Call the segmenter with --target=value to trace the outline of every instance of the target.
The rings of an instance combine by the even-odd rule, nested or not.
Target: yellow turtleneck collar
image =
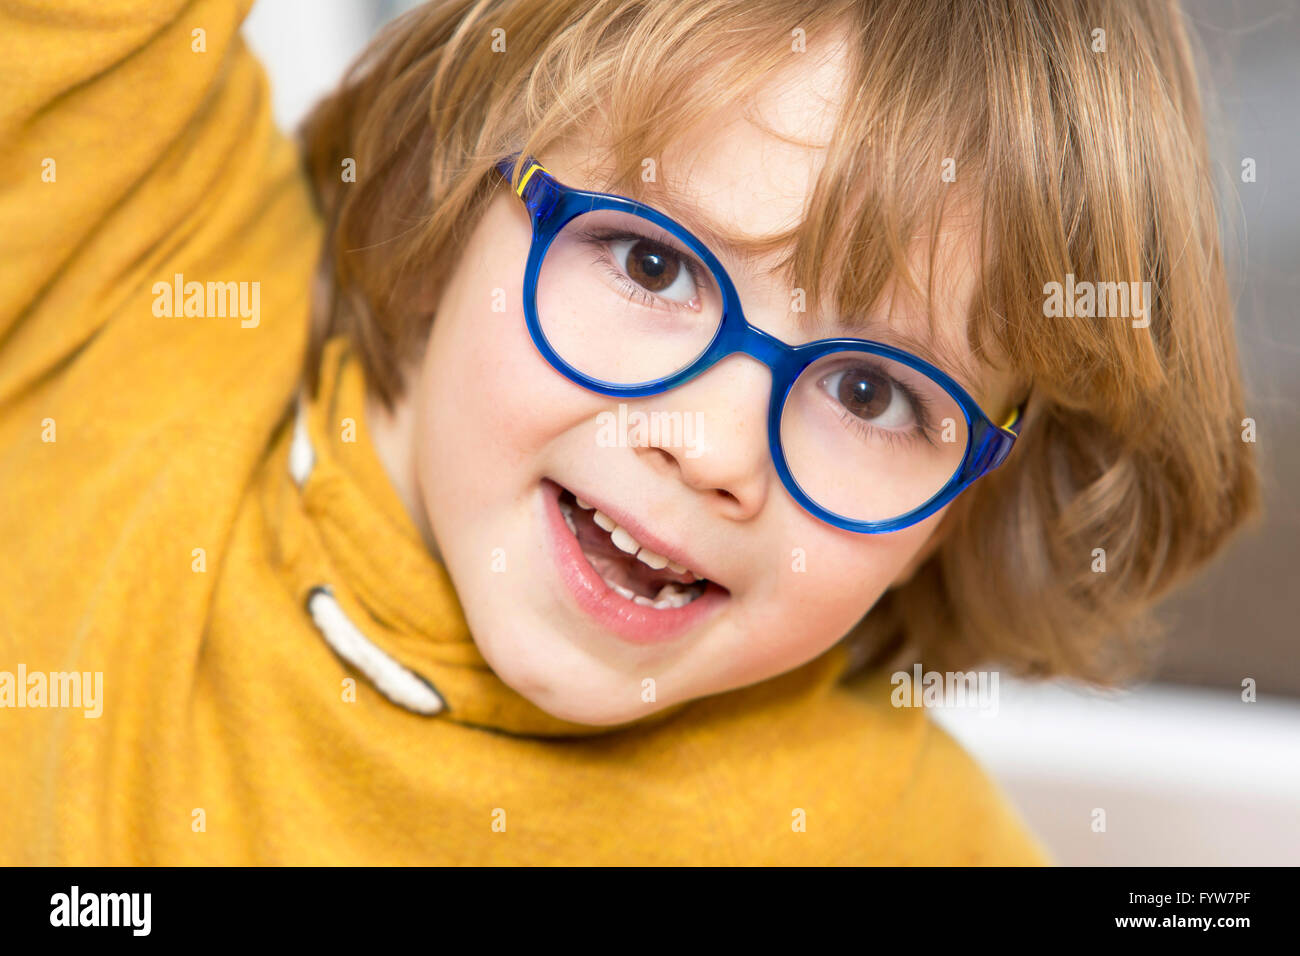
[[[334,339],[325,346],[317,397],[301,401],[292,441],[282,473],[286,493],[299,497],[299,508],[282,500],[306,522],[312,556],[286,565],[296,594],[332,648],[394,703],[433,717],[518,734],[553,736],[593,735],[661,722],[680,713],[690,702],[674,705],[629,724],[607,727],[578,724],[549,715],[502,682],[476,649],[447,571],[428,551],[378,459],[364,422],[365,384],[362,369],[343,339]]]

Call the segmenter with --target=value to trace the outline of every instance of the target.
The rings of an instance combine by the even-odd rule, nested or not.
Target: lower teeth
[[[565,521],[571,532],[577,535],[577,530],[576,525],[572,516],[571,508],[566,505],[568,503],[560,502],[560,510]]]
[[[624,598],[638,605],[660,609],[680,608],[697,599],[703,591],[702,587],[695,585],[681,585],[675,582],[670,582],[663,585],[653,599],[637,594],[628,588],[606,579],[602,576],[602,580],[613,590]],[[559,508],[568,528],[576,537],[577,531],[571,507],[567,501],[559,501]]]
[[[698,590],[686,590],[673,583],[664,584],[654,599],[639,595],[625,587],[606,580],[605,583],[613,590],[621,596],[641,606],[652,607],[659,609],[680,608],[690,603],[698,597]]]

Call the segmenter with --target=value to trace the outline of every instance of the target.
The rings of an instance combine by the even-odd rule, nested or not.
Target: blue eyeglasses
[[[532,243],[526,266],[523,302],[527,327],[537,350],[556,371],[591,391],[612,397],[633,398],[660,394],[688,382],[730,355],[742,352],[767,366],[772,376],[766,426],[771,456],[782,485],[803,509],[836,528],[859,533],[883,533],[903,529],[930,516],[1007,457],[1020,430],[1022,406],[1003,427],[995,425],[961,386],[939,368],[899,348],[863,339],[835,337],[792,346],[748,323],[733,283],[716,256],[685,227],[655,209],[628,198],[566,187],[530,156],[523,161],[516,189],[532,219]],[[499,173],[513,183],[517,154],[498,163]]]

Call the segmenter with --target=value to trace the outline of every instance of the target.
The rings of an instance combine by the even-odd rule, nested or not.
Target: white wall
[[[377,27],[388,18],[416,4],[416,0],[257,0],[244,24],[243,33],[250,47],[266,66],[272,82],[274,114],[279,125],[286,130],[294,127],[311,105],[332,88],[354,57],[361,52]]]
[[[1002,679],[997,715],[983,715],[974,710],[936,709],[931,712],[996,778],[1061,864],[1084,865],[1300,865],[1300,704],[1290,697],[1265,694],[1255,703],[1244,703],[1238,693],[1148,685],[1108,696],[1059,684],[1032,684]],[[1092,830],[1094,809],[1105,810],[1106,832]]]

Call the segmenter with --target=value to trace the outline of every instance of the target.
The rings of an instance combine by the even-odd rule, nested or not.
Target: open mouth
[[[710,589],[710,582],[684,566],[644,546],[626,529],[609,516],[561,486],[557,503],[561,514],[588,562],[609,588],[625,599],[643,607],[666,610],[683,608],[701,598]]]

